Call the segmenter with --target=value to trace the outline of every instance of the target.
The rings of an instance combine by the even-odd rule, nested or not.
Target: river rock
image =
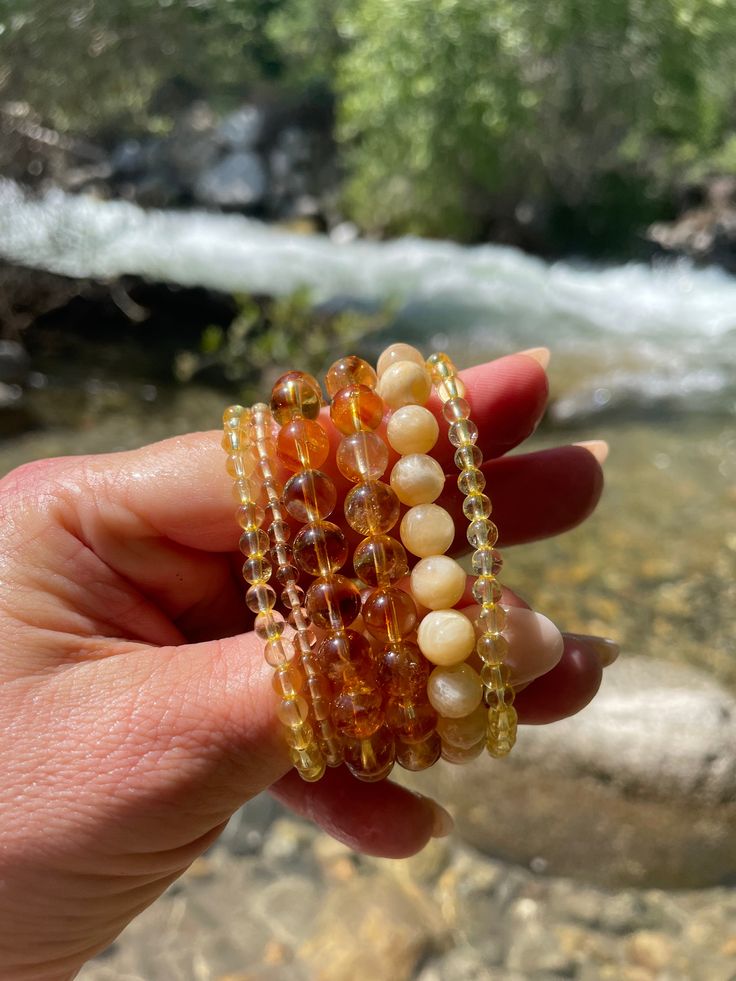
[[[695,669],[642,657],[625,658],[607,670],[599,696],[579,716],[544,727],[522,727],[515,752],[506,760],[492,761],[485,756],[464,767],[441,764],[425,773],[403,777],[415,789],[431,794],[453,812],[460,835],[484,852],[549,873],[576,876],[607,886],[631,885],[690,888],[726,882],[736,874],[736,701],[730,693]]]
[[[259,157],[253,153],[240,151],[228,154],[205,172],[197,179],[194,190],[195,196],[200,203],[210,206],[236,208],[245,208],[258,204],[263,200],[267,187],[267,181],[265,169]]]
[[[255,106],[246,105],[224,117],[217,126],[215,133],[216,140],[224,147],[236,151],[242,151],[253,150],[263,137],[265,118],[264,113]]]

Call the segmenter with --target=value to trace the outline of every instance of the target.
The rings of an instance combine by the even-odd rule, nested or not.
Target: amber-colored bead
[[[247,411],[242,405],[234,404],[226,408],[223,413],[222,418],[223,425],[227,427],[234,425],[238,425],[242,417]]]
[[[300,530],[293,542],[293,552],[295,560],[301,569],[313,576],[328,576],[341,568],[348,557],[348,546],[344,534],[338,526],[330,522],[321,521],[309,524]]]
[[[280,377],[276,382],[272,390],[270,408],[277,423],[283,425],[299,415],[309,419],[314,419],[318,416],[322,403],[321,389],[315,378],[307,373],[298,371],[289,371]]]
[[[299,727],[307,720],[309,713],[309,707],[307,702],[302,696],[287,697],[283,699],[277,708],[276,713],[279,720],[283,725],[293,728]]]
[[[488,709],[488,728],[486,746],[490,755],[496,758],[502,757],[508,754],[515,744],[517,731],[517,714],[512,705]]]
[[[384,723],[381,692],[377,688],[366,685],[341,690],[335,697],[332,709],[332,719],[336,729],[343,736],[362,739],[371,736]]]
[[[342,389],[349,386],[358,384],[363,385],[371,389],[375,388],[378,380],[377,374],[368,362],[356,356],[352,355],[337,360],[329,369],[325,379],[325,385],[329,394],[333,398]]]
[[[419,742],[407,742],[397,738],[395,743],[396,753],[396,762],[405,769],[412,771],[422,771],[434,765],[440,757],[442,749],[442,742],[438,733],[434,731]]]
[[[268,534],[260,528],[252,528],[244,531],[241,536],[239,542],[239,547],[241,552],[246,555],[254,557],[266,553],[270,547],[270,540]]]
[[[350,626],[361,612],[361,600],[359,591],[352,581],[343,576],[337,575],[332,577],[317,579],[309,588],[306,595],[306,606],[308,614],[315,626],[325,629],[339,629]]]
[[[327,459],[330,447],[327,434],[319,422],[304,418],[296,418],[284,425],[279,431],[276,447],[278,458],[288,469],[294,471],[304,468],[319,468]]]
[[[308,749],[315,739],[314,731],[311,725],[305,723],[294,728],[289,727],[285,727],[284,737],[287,744],[291,749],[304,750]]]
[[[229,475],[235,479],[246,479],[252,476],[255,470],[256,461],[251,454],[238,452],[229,455],[226,461],[226,470]]]
[[[352,775],[364,782],[376,782],[386,778],[390,773],[393,766],[395,751],[393,734],[386,726],[382,727],[370,737],[362,740],[347,739],[345,743],[345,762]]]
[[[333,634],[324,639],[315,652],[317,663],[322,674],[338,689],[358,678],[365,678],[367,683],[372,683],[375,674],[370,643],[363,635],[350,629],[340,633]]]
[[[387,445],[376,432],[364,431],[343,437],[338,447],[336,455],[336,464],[341,474],[353,482],[378,479],[383,475],[388,465],[389,455]]]
[[[265,518],[265,513],[263,508],[253,502],[239,506],[236,515],[237,521],[241,528],[248,530],[261,526]]]
[[[443,740],[442,747],[442,758],[447,761],[455,765],[461,765],[469,763],[480,756],[486,746],[486,742],[485,738],[481,738],[478,742],[469,747],[458,747]]]
[[[378,679],[382,689],[390,696],[423,696],[432,665],[424,657],[416,644],[408,640],[389,644],[377,657],[377,669]]]
[[[271,576],[272,572],[272,566],[268,558],[258,557],[247,559],[244,563],[242,569],[242,573],[245,580],[251,585],[262,582],[267,582]]]
[[[388,700],[385,711],[386,722],[390,727],[396,737],[407,742],[416,742],[424,739],[436,728],[437,720],[437,714],[427,700],[417,700],[411,696],[403,697],[393,697]]]
[[[470,416],[470,405],[463,397],[451,398],[443,403],[442,410],[443,414],[448,423],[452,423],[462,419],[468,419]]]
[[[346,520],[352,529],[365,536],[385,535],[397,523],[400,511],[400,503],[395,493],[389,485],[380,481],[363,481],[352,489],[345,498],[344,509]]]
[[[301,692],[304,686],[304,675],[297,661],[293,660],[285,664],[279,666],[275,669],[272,681],[272,686],[277,695],[281,697],[289,697],[297,695]]]
[[[334,425],[342,434],[351,434],[367,430],[376,430],[382,421],[384,412],[384,402],[375,391],[364,385],[351,385],[337,392],[331,404],[330,415]]]
[[[290,757],[293,764],[297,769],[301,778],[307,782],[316,782],[323,776],[326,768],[325,762],[322,754],[316,742],[312,742],[308,748],[304,749],[291,748],[290,753]]]
[[[406,552],[402,544],[388,535],[379,535],[364,539],[355,549],[353,559],[355,574],[363,582],[370,586],[385,586],[396,582],[408,574],[408,565]]]
[[[363,619],[366,627],[372,635],[383,641],[396,642],[408,637],[416,627],[417,619],[417,608],[411,595],[398,587],[389,586],[376,589],[366,600],[363,607]]]
[[[331,709],[332,689],[328,679],[320,674],[314,674],[306,679],[306,689],[309,694],[314,718],[319,721],[329,718],[331,713]]]
[[[284,506],[289,514],[302,523],[326,518],[333,512],[337,499],[337,492],[333,482],[323,471],[310,469],[294,474],[287,482],[283,491]]]
[[[471,714],[458,718],[446,718],[439,716],[437,724],[437,730],[444,742],[462,749],[468,749],[483,741],[485,736],[487,725],[487,707],[481,702]]]

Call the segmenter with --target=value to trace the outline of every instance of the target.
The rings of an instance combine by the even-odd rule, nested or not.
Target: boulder
[[[260,159],[256,154],[248,152],[234,152],[227,155],[200,175],[196,182],[194,189],[195,196],[200,203],[208,206],[234,208],[245,208],[254,206],[262,202],[267,190],[267,178],[265,169]]]

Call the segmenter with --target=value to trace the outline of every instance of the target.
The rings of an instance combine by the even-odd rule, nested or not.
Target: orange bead
[[[412,771],[420,771],[431,767],[440,757],[442,750],[442,742],[438,733],[434,731],[419,742],[406,742],[400,739],[396,739],[396,762],[405,769]]]
[[[397,738],[407,742],[417,742],[423,740],[436,729],[437,719],[437,714],[430,704],[425,700],[416,700],[410,696],[390,698],[387,704],[385,712],[386,722],[390,727]]]
[[[315,654],[320,671],[335,687],[340,688],[362,677],[372,684],[375,672],[370,644],[364,636],[353,630],[346,631],[329,636],[323,640],[316,650]]]
[[[293,542],[293,555],[298,566],[304,571],[313,576],[328,576],[341,568],[348,557],[348,547],[345,536],[339,527],[332,522],[312,522],[300,530]]]
[[[358,687],[341,691],[334,699],[332,711],[332,720],[336,729],[341,735],[351,738],[367,738],[377,731],[383,723],[382,696],[377,688],[364,685]]]
[[[376,430],[382,421],[384,412],[384,405],[382,400],[376,392],[364,385],[351,385],[338,391],[333,400],[330,409],[331,419],[336,428],[343,434],[350,434],[366,430]]]
[[[389,585],[403,578],[408,572],[408,563],[405,549],[397,540],[387,535],[379,535],[364,539],[355,549],[353,562],[356,575],[361,581],[370,586]]]
[[[347,739],[345,743],[345,763],[352,774],[358,779],[365,782],[376,782],[386,778],[390,774],[394,760],[394,738],[387,726],[383,726],[369,738],[360,740]]]
[[[314,625],[323,629],[337,630],[351,625],[360,614],[361,604],[360,594],[356,586],[344,576],[337,575],[329,578],[319,579],[312,583],[306,594],[306,607],[308,614]]]
[[[378,679],[382,689],[390,696],[411,696],[416,697],[424,694],[432,665],[425,659],[417,645],[409,641],[390,643],[377,657],[377,669]]]
[[[333,364],[328,371],[325,380],[325,385],[330,397],[334,397],[341,389],[354,384],[360,384],[372,389],[376,386],[378,380],[376,372],[367,362],[356,356],[351,355],[340,359]]]
[[[275,420],[282,425],[288,422],[295,417],[302,416],[308,419],[314,419],[318,416],[322,403],[322,394],[319,384],[314,377],[304,372],[296,371],[289,371],[280,377],[273,386],[270,406]]]
[[[283,499],[284,506],[290,515],[302,523],[326,518],[333,512],[337,499],[337,493],[334,483],[326,474],[319,470],[304,470],[293,475],[284,486]]]
[[[363,481],[351,490],[345,498],[344,509],[346,520],[352,529],[365,536],[381,535],[389,531],[398,521],[400,510],[400,503],[395,493],[389,485],[380,481]]]
[[[304,418],[296,418],[287,423],[280,429],[277,439],[277,454],[280,461],[290,470],[298,470],[304,468],[318,468],[325,462],[329,454],[329,440],[326,432],[318,422]]]
[[[339,470],[346,478],[354,482],[380,478],[387,468],[389,459],[388,448],[383,440],[375,432],[366,431],[356,433],[343,437],[338,447],[336,455],[336,463]]]
[[[366,627],[372,635],[381,640],[393,642],[401,640],[411,634],[417,624],[417,612],[415,603],[408,593],[397,587],[390,586],[377,588],[366,600],[363,607],[363,617]]]

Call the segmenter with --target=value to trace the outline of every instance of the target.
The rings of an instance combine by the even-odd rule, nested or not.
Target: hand
[[[161,893],[215,839],[235,809],[266,788],[353,848],[396,858],[417,852],[441,828],[442,812],[435,804],[393,784],[360,784],[341,767],[316,784],[305,784],[291,771],[274,713],[275,699],[257,637],[247,630],[234,509],[218,432],[176,438],[132,452],[41,461],[19,468],[0,482],[0,503],[4,532],[0,564],[0,746],[0,963],[12,979],[67,979]],[[595,507],[602,485],[600,466],[585,448],[574,446],[498,459],[534,431],[548,394],[545,373],[533,358],[517,354],[464,373],[481,437],[502,546],[559,533],[579,523]],[[530,682],[517,701],[521,722],[547,722],[576,711],[590,700],[600,681],[601,662],[593,647],[578,639],[559,646],[529,650],[517,668],[516,681]],[[452,473],[449,448],[437,452]],[[449,495],[446,505],[459,511],[460,497]],[[508,593],[509,604],[525,605]]]

